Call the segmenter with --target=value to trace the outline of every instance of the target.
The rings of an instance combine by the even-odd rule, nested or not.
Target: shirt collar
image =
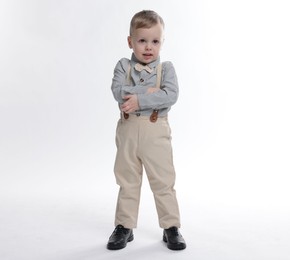
[[[156,60],[150,63],[146,64],[147,65],[151,68],[154,69],[160,62],[160,58],[159,56]],[[135,55],[133,54],[135,53],[132,53],[131,58],[131,63],[133,67],[134,67],[136,63],[140,63],[139,62]]]

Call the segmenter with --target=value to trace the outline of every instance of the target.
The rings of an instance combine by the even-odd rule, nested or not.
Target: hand
[[[121,110],[126,113],[131,113],[137,110],[139,110],[138,98],[136,94],[132,95],[128,95],[123,98],[126,100],[121,106]]]
[[[151,94],[156,92],[160,89],[159,88],[153,87],[149,87],[146,92],[147,94]]]

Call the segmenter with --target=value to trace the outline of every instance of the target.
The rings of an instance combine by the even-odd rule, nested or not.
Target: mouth
[[[146,58],[150,58],[154,55],[152,54],[146,53],[142,55]]]

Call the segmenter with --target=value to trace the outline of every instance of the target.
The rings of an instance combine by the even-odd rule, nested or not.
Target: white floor
[[[48,187],[41,189],[31,189],[25,193],[25,182],[22,188],[18,187],[14,193],[7,191],[1,193],[0,238],[0,260],[70,260],[117,259],[175,259],[218,260],[284,260],[289,259],[290,252],[289,245],[290,237],[289,212],[250,206],[236,206],[219,203],[209,203],[208,201],[186,196],[180,186],[179,198],[182,214],[183,224],[181,231],[187,243],[187,250],[177,252],[168,250],[162,240],[162,231],[158,226],[153,199],[146,182],[144,180],[138,228],[134,231],[135,239],[123,250],[109,252],[106,248],[106,242],[113,229],[113,220],[115,199],[117,188],[107,192],[100,188],[94,190],[90,184],[85,190],[83,184],[77,185],[68,184],[63,190],[57,189],[49,191]]]

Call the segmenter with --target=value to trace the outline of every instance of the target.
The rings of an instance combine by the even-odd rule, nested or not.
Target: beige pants
[[[175,180],[175,172],[173,164],[171,141],[171,131],[168,123],[167,118],[158,118],[157,122],[151,123],[148,117],[130,115],[128,119],[123,118],[119,120],[116,133],[116,138],[117,152],[114,170],[117,183],[120,187],[117,203],[115,219],[115,225],[120,224],[127,228],[135,228],[137,224],[138,213],[142,180],[143,165],[147,175],[151,189],[153,193],[159,220],[159,224],[161,228],[168,228],[172,226],[180,227],[180,218],[178,205],[174,188]]]

